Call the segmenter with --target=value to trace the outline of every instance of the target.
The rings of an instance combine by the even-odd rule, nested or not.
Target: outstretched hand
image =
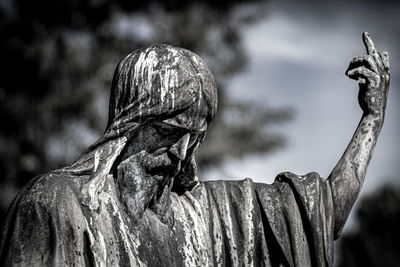
[[[359,103],[365,114],[377,114],[384,115],[387,99],[387,95],[390,81],[389,66],[389,57],[387,52],[378,52],[375,47],[373,42],[368,33],[364,31],[363,36],[363,41],[367,51],[367,55],[356,57],[351,61],[349,66],[345,74],[350,78],[358,81],[360,86],[359,97]]]

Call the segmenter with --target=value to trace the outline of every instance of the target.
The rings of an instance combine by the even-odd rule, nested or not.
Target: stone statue
[[[71,165],[34,178],[16,197],[9,210],[0,248],[2,266],[333,266],[333,241],[337,239],[362,186],[368,164],[384,120],[389,80],[388,54],[377,52],[367,32],[363,38],[368,54],[352,60],[346,74],[360,84],[359,100],[363,113],[360,123],[347,149],[328,179],[320,178],[317,172],[299,176],[288,172],[279,174],[273,184],[256,183],[247,178],[241,181],[199,181],[196,175],[195,155],[216,112],[217,106],[217,89],[211,72],[200,57],[187,50],[166,45],[156,45],[135,51],[122,60],[115,71],[112,85],[108,126],[104,135]]]

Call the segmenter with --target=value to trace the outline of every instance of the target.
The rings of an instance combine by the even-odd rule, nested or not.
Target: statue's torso
[[[87,230],[89,234],[94,260],[99,263],[103,263],[107,266],[125,265],[164,266],[210,266],[212,258],[210,254],[212,250],[210,237],[207,232],[207,228],[199,201],[189,193],[184,196],[178,196],[173,192],[171,196],[171,222],[163,222],[152,210],[147,209],[141,219],[137,223],[129,217],[111,186],[109,189],[100,193],[99,198],[101,205],[98,211],[87,214]],[[188,197],[192,203],[188,203]]]

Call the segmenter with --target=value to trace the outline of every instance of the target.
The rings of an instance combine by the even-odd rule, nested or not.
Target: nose
[[[185,134],[178,142],[171,146],[171,147],[169,150],[169,152],[175,156],[180,160],[182,161],[186,158],[186,154],[190,138],[190,134],[188,133],[189,134]]]

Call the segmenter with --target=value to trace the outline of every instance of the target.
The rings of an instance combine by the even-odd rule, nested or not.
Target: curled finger
[[[366,68],[366,67],[361,66],[363,67],[358,67],[347,71],[346,74],[349,78],[360,81],[358,82],[361,83],[366,83],[368,82],[371,86],[376,87],[378,87],[380,83],[380,76],[371,70]]]
[[[380,52],[379,54],[381,58],[383,65],[387,71],[388,70],[390,69],[389,59],[389,56],[387,52],[386,51],[384,52]]]
[[[385,66],[384,66],[381,56],[377,53],[379,52],[377,52],[372,55],[372,56],[375,62],[377,67],[381,70],[385,69]]]
[[[367,55],[363,56],[359,56],[354,58],[350,63],[348,69],[349,70],[362,66],[366,66],[373,71],[378,74],[379,73],[378,68],[374,59],[370,55]]]

